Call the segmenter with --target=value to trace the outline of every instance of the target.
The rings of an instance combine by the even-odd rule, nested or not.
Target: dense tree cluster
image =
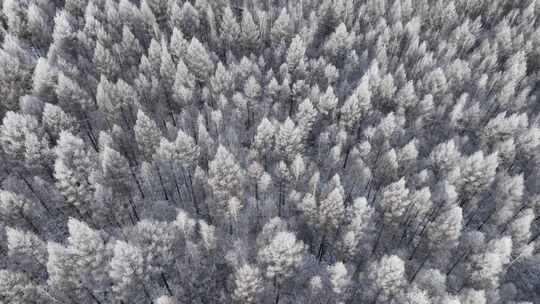
[[[536,0],[252,0],[1,0],[0,101],[0,303],[155,304],[206,303],[467,304],[538,303],[540,292],[540,141],[540,2]]]

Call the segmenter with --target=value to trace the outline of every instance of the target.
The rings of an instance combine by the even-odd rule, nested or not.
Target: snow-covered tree
[[[223,146],[219,146],[213,160],[209,163],[209,177],[208,181],[213,192],[217,200],[226,200],[231,197],[240,195],[242,191],[242,181],[244,177],[243,171],[237,162],[233,154],[232,154]]]
[[[142,152],[145,159],[149,159],[153,156],[158,145],[161,133],[156,123],[141,110],[139,110],[137,114],[137,120],[135,126],[134,125],[135,138]]]
[[[0,299],[6,302],[20,304],[27,303],[47,299],[41,293],[39,287],[34,283],[22,272],[14,272],[3,268],[0,272]]]
[[[275,137],[276,150],[280,156],[286,159],[293,159],[294,155],[302,151],[303,144],[301,131],[289,117],[280,126],[278,131]]]
[[[143,256],[140,249],[122,241],[117,241],[114,246],[113,251],[113,256],[110,262],[110,269],[109,274],[112,280],[115,297],[123,301],[151,301],[150,295],[145,283],[145,276],[143,266]]]
[[[214,68],[214,64],[211,59],[206,49],[197,38],[192,38],[187,50],[185,57],[186,63],[190,70],[195,76],[199,81],[206,81],[213,72]]]
[[[367,274],[367,277],[369,281],[370,291],[369,295],[373,297],[374,301],[384,301],[390,299],[406,284],[405,271],[405,266],[404,261],[394,254],[390,256],[384,256],[377,262],[372,264]]]
[[[297,239],[295,234],[287,231],[280,231],[275,234],[264,247],[260,248],[258,252],[258,258],[264,267],[266,277],[273,280],[276,291],[276,302],[279,301],[281,286],[286,280],[293,278],[299,269],[304,258],[304,246],[303,242]]]
[[[28,274],[34,277],[39,277],[46,271],[47,251],[45,243],[36,235],[30,232],[26,232],[7,227],[6,230],[8,253],[9,259],[19,267],[23,267]]]
[[[258,299],[261,294],[263,287],[262,278],[259,270],[255,267],[248,264],[246,264],[237,269],[234,275],[234,280],[235,288],[232,296],[235,302],[239,303],[243,303],[250,304],[257,303]]]
[[[56,149],[56,158],[54,175],[56,179],[56,184],[69,206],[73,207],[82,215],[86,214],[91,211],[91,207],[93,186],[92,179],[92,171],[95,166],[91,158],[91,154],[87,151],[86,146],[83,141],[79,138],[64,130],[60,135]]]
[[[186,303],[362,303],[381,304],[533,303],[540,298],[539,238],[540,194],[540,115],[538,78],[540,66],[540,26],[538,1],[314,0],[291,1],[191,0],[2,0],[0,7],[0,246],[0,303],[157,304]]]

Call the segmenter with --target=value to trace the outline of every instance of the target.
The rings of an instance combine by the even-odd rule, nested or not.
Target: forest
[[[0,304],[534,304],[540,304],[540,0],[0,0]]]

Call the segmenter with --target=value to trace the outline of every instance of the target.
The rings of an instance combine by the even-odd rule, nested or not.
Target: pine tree
[[[135,138],[143,154],[144,158],[148,160],[152,158],[159,144],[159,139],[161,136],[161,132],[158,127],[154,120],[149,117],[140,109],[137,113],[137,120],[135,126],[134,125]]]
[[[41,57],[37,61],[36,66],[33,72],[32,81],[32,93],[37,96],[47,101],[54,101],[55,99],[54,93],[55,89],[57,75],[57,70],[52,66],[51,66],[46,58]]]
[[[0,272],[0,299],[9,303],[19,304],[28,303],[33,301],[44,300],[45,298],[41,296],[38,286],[31,281],[26,274],[19,272],[14,272],[3,268]]]
[[[463,228],[463,219],[462,210],[459,206],[454,206],[443,212],[436,219],[432,224],[432,226],[428,228],[427,233],[433,247],[437,248],[439,250],[447,250],[457,245],[458,240],[461,235],[461,231]]]
[[[306,47],[303,40],[301,36],[298,35],[293,38],[288,50],[287,53],[286,61],[290,72],[294,72],[296,71],[302,73],[305,68],[305,57]]]
[[[194,33],[198,32],[199,26],[200,26],[199,21],[199,12],[192,6],[190,2],[184,2],[181,9],[179,14],[180,28],[184,34],[190,36]]]
[[[188,42],[185,38],[182,32],[176,27],[174,27],[173,30],[169,47],[169,49],[173,58],[175,62],[179,62],[180,60],[184,58],[185,54],[186,54],[189,43]]]
[[[168,282],[166,269],[174,263],[174,246],[176,237],[169,223],[162,222],[145,219],[137,223],[134,229],[134,235],[132,239],[134,243],[140,250],[144,263],[144,269],[145,275],[149,275],[160,278],[160,281],[166,285],[170,292],[171,287]]]
[[[93,190],[92,181],[92,170],[94,168],[90,153],[86,150],[84,142],[79,138],[64,130],[60,135],[55,153],[56,153],[55,170],[54,175],[56,179],[56,184],[59,190],[63,195],[68,205],[72,207],[83,216],[91,211],[92,194]]]
[[[251,121],[255,119],[255,114],[257,111],[257,101],[260,97],[261,93],[261,87],[256,79],[251,75],[244,86],[244,93],[247,102],[246,106],[247,110],[247,127],[250,128],[252,123]]]
[[[75,123],[74,119],[62,110],[62,108],[52,104],[46,103],[43,110],[42,118],[42,122],[48,133],[52,135],[50,136],[57,139],[61,132],[62,131],[73,131],[75,128]]]
[[[369,80],[367,77],[363,77],[360,82],[358,86],[355,90],[352,95],[347,98],[345,102],[341,108],[341,112],[343,121],[346,126],[353,130],[357,127],[359,122],[362,117],[370,108],[371,97],[371,93],[369,87]]]
[[[32,73],[35,63],[35,59],[30,55],[29,51],[23,48],[24,44],[17,37],[7,34],[3,39],[2,49],[0,51],[0,84],[2,85],[0,91],[3,96],[5,96],[5,101],[2,103],[1,112],[4,113],[9,110],[16,110],[19,98],[29,92],[31,88]]]
[[[274,237],[264,247],[259,249],[258,254],[258,258],[265,267],[266,271],[265,272],[266,277],[273,280],[274,287],[276,290],[276,303],[279,302],[281,287],[285,280],[292,278],[299,269],[304,256],[304,245],[302,241],[297,240],[295,234],[287,231],[276,232]]]
[[[211,59],[206,49],[197,38],[192,38],[187,50],[185,58],[186,64],[189,68],[198,81],[207,81],[214,70],[214,64]]]
[[[341,23],[335,30],[326,42],[324,48],[327,55],[332,59],[334,63],[338,68],[342,67],[347,53],[351,48],[354,37],[349,33],[345,24]]]
[[[334,88],[333,90],[332,86],[328,86],[328,87],[324,94],[321,95],[319,99],[318,108],[321,113],[321,114],[325,115],[332,116],[333,113],[338,104],[338,100],[334,93]],[[352,106],[354,105],[349,105]]]
[[[512,240],[508,237],[505,237],[493,240],[487,244],[488,251],[471,256],[470,274],[469,281],[472,286],[479,289],[492,288],[497,285],[503,268],[510,260],[510,255],[512,247]]]
[[[372,301],[385,301],[393,297],[405,283],[405,266],[404,261],[397,256],[393,255],[389,256],[384,256],[377,262],[372,264],[367,274],[369,285],[371,289],[369,294],[373,297]]]
[[[101,182],[111,187],[116,190],[117,197],[121,197],[126,195],[131,196],[131,177],[130,166],[126,158],[117,151],[106,145],[100,155],[102,179]]]
[[[93,230],[84,223],[72,218],[68,221],[69,236],[67,249],[57,244],[48,244],[48,250],[50,258],[47,267],[50,273],[55,275],[49,278],[67,295],[73,295],[81,299],[89,297],[95,301],[106,295],[108,289],[102,290],[106,284],[109,284],[106,271],[109,255],[105,247],[105,243],[97,231]]]
[[[465,159],[460,166],[461,170],[461,177],[460,184],[462,188],[461,195],[464,202],[471,199],[476,194],[482,191],[493,181],[498,164],[498,159],[496,154],[492,154],[485,157],[483,151],[478,151]]]
[[[58,293],[61,298],[74,298],[82,300],[79,287],[78,289],[79,284],[76,272],[75,264],[70,259],[70,255],[67,249],[58,243],[48,241],[47,246],[48,259],[47,264],[47,271],[49,275],[47,279],[47,284],[53,288]]]
[[[537,217],[540,211],[540,122],[537,72],[540,65],[540,36],[537,1],[325,0],[321,1],[159,0],[2,0],[0,16],[0,120],[0,303],[154,304],[189,303],[299,303],[440,304],[531,303],[540,297]]]
[[[298,110],[296,114],[296,120],[301,129],[302,137],[305,141],[309,136],[314,126],[317,121],[318,112],[313,105],[309,99],[305,99],[303,102],[298,105]]]
[[[291,159],[298,153],[302,151],[302,136],[299,129],[295,125],[291,118],[287,118],[281,125],[276,135],[275,140],[276,147],[275,148],[278,154],[282,157],[286,159]]]
[[[166,93],[170,94],[172,86],[175,80],[176,70],[176,66],[168,49],[167,43],[163,39],[161,46],[161,51],[160,66],[159,73],[161,77],[161,81]]]
[[[227,200],[232,197],[241,195],[242,189],[243,171],[232,154],[223,146],[219,146],[213,160],[209,163],[209,178],[208,182],[217,200]]]
[[[110,262],[110,269],[109,274],[112,280],[113,284],[112,288],[117,299],[124,301],[151,301],[150,295],[145,283],[145,276],[143,266],[143,257],[140,249],[122,241],[117,241],[114,246],[113,251],[113,256]]]
[[[344,190],[339,181],[339,176],[336,176],[332,179],[337,179],[338,183],[332,191],[328,194],[326,198],[321,201],[319,206],[320,216],[320,225],[331,231],[338,228],[343,220],[345,211],[344,208]]]
[[[274,44],[278,45],[280,41],[287,41],[291,38],[292,30],[293,32],[292,25],[292,21],[290,20],[290,16],[286,8],[283,8],[280,12],[278,18],[274,22],[271,28],[271,39]]]
[[[176,103],[176,108],[182,109],[192,104],[193,100],[196,79],[194,75],[190,72],[182,59],[178,61],[175,79],[172,88],[172,92],[174,100]]]
[[[263,117],[257,129],[254,142],[254,146],[259,150],[262,155],[264,155],[265,161],[266,166],[266,160],[274,145],[275,131],[273,124],[265,117]]]
[[[73,113],[73,112],[78,114],[94,107],[95,106],[91,99],[90,95],[85,89],[81,87],[79,83],[70,77],[60,72],[58,75],[58,83],[56,86],[55,92],[57,96],[59,105],[69,113]]]
[[[235,288],[232,296],[234,301],[238,303],[242,303],[251,304],[257,303],[259,297],[263,289],[261,277],[260,273],[258,269],[248,264],[246,264],[237,269],[234,275]]]
[[[254,23],[253,17],[250,11],[244,8],[242,15],[241,26],[241,31],[240,40],[243,45],[245,52],[248,53],[253,51],[257,49],[260,41],[260,34],[259,30],[258,25]]]
[[[356,258],[358,252],[366,252],[367,242],[372,236],[373,228],[371,225],[373,220],[372,218],[374,213],[373,207],[369,206],[367,201],[364,197],[360,197],[355,199],[352,205],[348,211],[350,215],[350,223],[346,226],[345,231],[342,235],[342,240],[340,240],[343,252],[346,257],[352,258]]]
[[[446,176],[455,166],[460,157],[460,153],[455,144],[454,140],[450,140],[434,147],[430,155],[430,159],[432,164],[433,170],[436,174],[442,176]]]
[[[119,58],[121,62],[127,66],[122,68],[124,69],[136,66],[140,57],[142,54],[142,48],[140,42],[128,26],[124,25],[122,29],[122,40],[119,45],[119,49],[118,53],[123,55]],[[119,9],[122,7],[119,5]]]
[[[97,73],[111,79],[113,79],[117,76],[120,71],[119,63],[117,61],[114,57],[111,51],[105,46],[99,42],[96,45],[93,58],[93,62],[95,66]]]
[[[211,84],[213,93],[217,95],[221,95],[225,96],[229,94],[233,85],[233,80],[230,71],[220,62],[218,62],[215,73],[211,79]]]
[[[221,24],[221,39],[225,45],[225,49],[235,49],[240,38],[241,31],[240,26],[237,21],[232,10],[229,5],[224,8]]]
[[[22,115],[11,111],[6,113],[3,119],[3,123],[0,129],[0,140],[2,143],[2,148],[9,158],[16,161],[23,161],[24,159],[26,137],[30,134],[36,132],[39,127],[36,119],[30,115]]]
[[[200,147],[196,145],[194,139],[185,133],[181,130],[178,130],[176,138],[172,146],[172,150],[169,150],[169,154],[167,158],[171,159],[176,166],[182,168],[194,168],[200,155]]]
[[[30,232],[26,232],[7,227],[6,230],[8,253],[9,258],[11,263],[13,263],[19,267],[24,268],[27,274],[35,278],[42,276],[46,272],[47,254],[46,244],[36,235]]]
[[[383,189],[382,194],[380,205],[383,211],[385,222],[390,225],[394,225],[398,224],[399,220],[405,213],[410,203],[408,198],[409,194],[409,190],[405,187],[405,179],[401,178],[400,180],[391,184],[387,186]]]
[[[344,300],[347,295],[347,291],[351,283],[350,276],[346,267],[342,262],[336,262],[335,264],[328,267],[329,268],[331,288],[335,295],[335,298],[337,301]]]

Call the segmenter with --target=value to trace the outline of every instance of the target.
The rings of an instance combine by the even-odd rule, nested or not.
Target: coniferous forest
[[[455,304],[540,304],[540,0],[0,0],[0,303],[11,304]]]

